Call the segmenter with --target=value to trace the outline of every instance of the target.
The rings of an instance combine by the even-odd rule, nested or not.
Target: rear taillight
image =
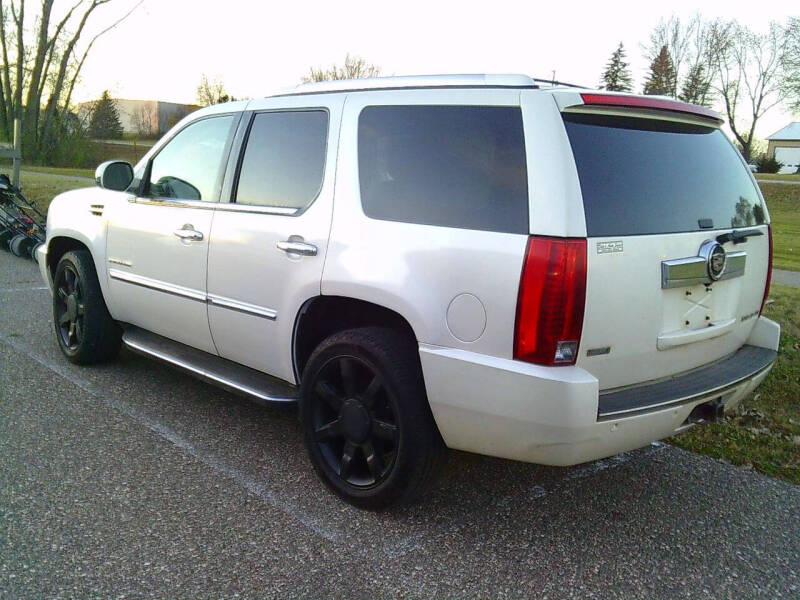
[[[763,313],[764,307],[770,291],[773,260],[773,240],[771,226],[768,226],[768,266],[765,287],[759,314]]]
[[[528,241],[518,295],[514,348],[514,358],[543,365],[573,365],[576,361],[581,334],[585,304],[587,239],[539,237],[533,235]]]

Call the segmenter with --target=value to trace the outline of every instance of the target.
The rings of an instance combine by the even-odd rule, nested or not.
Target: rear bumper
[[[697,405],[720,399],[728,409],[733,408],[764,380],[774,361],[780,331],[778,325],[761,317],[748,341],[746,353],[760,357],[758,366],[745,372],[740,369],[726,382],[718,377],[704,386],[694,371],[672,379],[670,385],[682,390],[681,383],[701,382],[688,396],[684,393],[673,402],[639,409],[633,414],[600,418],[600,398],[598,380],[580,367],[544,367],[457,350],[421,345],[420,353],[427,391],[434,418],[448,447],[488,455],[542,464],[565,466],[598,459],[641,447],[679,432],[686,427],[689,414]],[[640,395],[624,389],[632,398],[646,397],[658,383],[639,386]],[[708,376],[719,371],[733,373],[731,369],[719,368],[729,357],[706,367]]]

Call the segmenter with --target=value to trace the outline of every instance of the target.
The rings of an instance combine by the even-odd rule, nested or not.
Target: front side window
[[[328,121],[327,112],[319,110],[256,113],[252,123],[242,161],[235,202],[247,205],[303,209],[313,202],[320,190],[324,174]]]
[[[358,153],[361,199],[365,215],[376,219],[509,233],[527,233],[529,228],[527,171],[521,111],[518,107],[490,106],[369,106],[361,111],[358,126]]]
[[[233,116],[227,115],[203,119],[188,126],[182,130],[160,150],[152,161],[148,188],[150,196],[157,198],[206,201],[213,202],[217,200],[218,193],[217,189],[223,161],[223,155],[234,120]]]

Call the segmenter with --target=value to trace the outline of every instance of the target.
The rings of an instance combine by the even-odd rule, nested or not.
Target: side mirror
[[[133,168],[130,163],[123,161],[106,161],[99,165],[95,172],[95,181],[98,187],[116,191],[123,191],[127,189],[133,180]]]

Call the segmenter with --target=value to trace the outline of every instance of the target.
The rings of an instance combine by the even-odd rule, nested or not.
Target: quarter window
[[[303,209],[312,203],[318,194],[322,184],[324,171],[328,122],[327,112],[320,110],[274,112],[256,114],[252,123],[242,162],[235,200],[237,204]]]
[[[221,173],[223,155],[235,117],[227,115],[199,120],[183,129],[161,149],[152,161],[148,188],[150,196],[157,198],[166,198],[187,200],[218,201],[218,185]]]
[[[358,152],[361,199],[365,215],[376,219],[510,233],[527,233],[529,228],[528,213],[527,173],[521,112],[518,107],[455,106],[370,106],[361,111],[358,128]]]

